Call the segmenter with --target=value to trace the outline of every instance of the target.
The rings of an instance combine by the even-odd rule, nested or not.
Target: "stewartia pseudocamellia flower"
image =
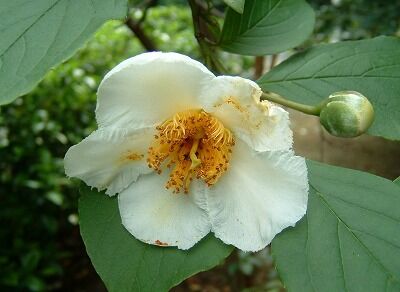
[[[305,159],[294,155],[292,149],[292,133],[289,127],[288,112],[266,101],[260,101],[261,90],[257,84],[244,78],[225,76],[216,77],[200,63],[186,56],[174,53],[153,52],[142,54],[124,61],[109,72],[102,81],[98,90],[96,117],[99,128],[80,143],[70,148],[65,157],[65,168],[67,176],[81,178],[88,185],[104,191],[111,196],[118,194],[118,203],[123,226],[136,238],[146,243],[188,249],[211,231],[224,242],[245,251],[257,251],[269,244],[275,235],[288,226],[292,226],[306,213],[308,186]]]

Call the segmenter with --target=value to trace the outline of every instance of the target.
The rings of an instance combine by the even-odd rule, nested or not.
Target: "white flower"
[[[146,243],[188,249],[211,231],[224,242],[245,251],[257,251],[269,244],[275,235],[288,226],[293,226],[306,212],[308,188],[306,164],[303,158],[294,155],[292,149],[292,133],[289,127],[288,113],[281,108],[260,99],[261,91],[257,84],[244,78],[224,76],[216,77],[200,63],[180,54],[155,52],[142,54],[124,61],[106,75],[99,87],[96,114],[99,129],[78,144],[70,148],[65,157],[65,168],[67,176],[80,178],[90,186],[105,191],[110,196],[117,194],[122,223],[133,236]]]

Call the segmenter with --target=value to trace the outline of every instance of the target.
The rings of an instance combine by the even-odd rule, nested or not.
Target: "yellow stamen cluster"
[[[234,146],[234,139],[231,133],[219,120],[207,113],[201,110],[189,110],[187,111],[178,113],[157,127],[157,134],[154,141],[148,151],[148,165],[160,174],[162,170],[162,166],[165,161],[167,167],[171,169],[170,177],[166,184],[166,188],[171,189],[175,193],[184,192],[188,194],[190,183],[194,178],[202,179],[209,186],[214,185],[228,168],[233,146]]]

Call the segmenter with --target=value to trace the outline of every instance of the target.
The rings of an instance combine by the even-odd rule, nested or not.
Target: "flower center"
[[[234,139],[231,133],[219,120],[202,110],[188,110],[176,114],[156,128],[158,132],[151,146],[148,150],[148,166],[156,171],[160,174],[162,170],[162,165],[165,161],[167,168],[171,169],[170,177],[166,184],[166,189],[172,189],[174,194],[182,191],[188,194],[190,183],[194,178],[202,179],[208,186],[214,185],[228,168],[233,146],[234,146]]]

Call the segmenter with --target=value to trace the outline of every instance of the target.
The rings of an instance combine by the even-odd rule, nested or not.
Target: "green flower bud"
[[[320,122],[327,131],[334,136],[343,137],[355,137],[365,133],[372,123],[374,119],[374,112],[373,107],[367,98],[360,93],[355,91],[344,91],[331,94],[323,104],[320,114]]]

